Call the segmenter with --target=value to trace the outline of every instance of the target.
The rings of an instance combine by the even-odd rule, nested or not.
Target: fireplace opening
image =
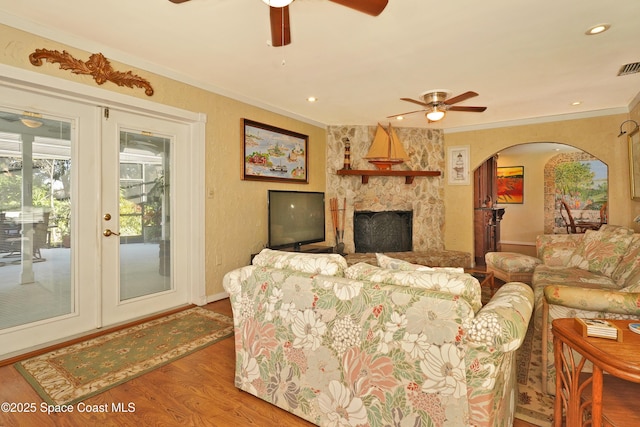
[[[395,252],[412,251],[412,219],[413,215],[412,211],[385,211],[381,212],[365,211],[356,211],[354,214],[354,236],[355,252],[360,253],[383,252]]]

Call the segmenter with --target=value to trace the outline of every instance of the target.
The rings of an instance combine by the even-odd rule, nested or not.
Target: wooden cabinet
[[[475,251],[475,261],[476,265],[485,265],[484,255],[488,252],[501,251],[500,236],[500,222],[505,212],[504,208],[497,208],[493,206],[497,199],[497,157],[495,156],[490,158],[474,171],[474,229]]]
[[[500,222],[505,211],[504,208],[478,208],[474,210],[475,249],[475,258],[476,265],[485,265],[484,256],[487,252],[497,252],[501,251],[500,234]]]

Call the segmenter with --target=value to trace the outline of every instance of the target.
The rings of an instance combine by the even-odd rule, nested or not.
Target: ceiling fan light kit
[[[270,7],[271,47],[279,47],[287,45],[291,43],[289,11],[289,5],[295,0],[261,0]],[[378,16],[387,6],[388,0],[328,0],[328,1],[342,5],[356,11],[373,16]],[[174,3],[182,3],[190,0],[168,0]]]
[[[434,107],[432,111],[427,112],[425,115],[429,122],[435,122],[440,120],[444,118],[445,114],[444,110],[439,110],[438,107]]]
[[[455,106],[454,104],[464,101],[472,97],[478,96],[477,92],[469,91],[461,94],[452,98],[447,99],[451,92],[443,90],[433,90],[422,93],[419,97],[423,100],[417,100],[409,98],[401,98],[401,100],[417,104],[425,108],[422,109],[390,116],[387,118],[392,118],[424,111],[426,117],[429,122],[435,122],[441,120],[445,117],[447,111],[474,112],[481,112],[485,111],[487,107],[466,106]]]
[[[38,120],[26,118],[22,118],[20,119],[21,123],[30,128],[38,128],[42,126],[43,124],[44,123]]]
[[[287,6],[293,2],[293,0],[262,0],[264,3],[271,7],[279,8]]]

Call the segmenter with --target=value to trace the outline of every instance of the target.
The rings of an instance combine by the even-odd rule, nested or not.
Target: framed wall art
[[[242,146],[242,179],[247,180],[274,181],[283,181],[297,183],[308,183],[308,136],[272,126],[260,123],[247,119],[243,119]]]
[[[497,184],[498,198],[497,203],[502,204],[523,204],[524,172],[524,166],[509,166],[507,167],[497,167]]]
[[[629,161],[631,200],[640,200],[640,131],[637,126],[634,131],[633,131],[627,136],[629,148]]]
[[[470,185],[470,159],[469,155],[470,151],[470,146],[455,146],[449,147],[448,154],[448,165],[447,169],[448,173],[448,183],[451,185]]]

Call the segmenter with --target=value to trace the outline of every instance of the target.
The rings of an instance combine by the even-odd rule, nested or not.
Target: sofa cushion
[[[538,257],[546,266],[566,266],[569,260],[575,251],[576,248],[583,238],[583,235],[569,234],[547,234],[537,236],[536,243]]]
[[[491,266],[497,269],[513,273],[532,273],[537,265],[538,265],[542,262],[538,258],[514,252],[487,252],[485,255],[485,261],[487,266]]]
[[[607,233],[613,233],[623,235],[632,235],[634,234],[634,230],[627,227],[609,224],[605,224],[600,227],[599,231]]]
[[[446,271],[454,273],[464,273],[464,268],[458,267],[431,267],[418,264],[414,264],[407,261],[391,257],[380,253],[376,253],[376,257],[379,267],[387,269],[409,271],[413,270],[418,271]]]
[[[568,267],[576,267],[581,269],[611,277],[630,244],[633,236],[625,232],[619,231],[622,227],[617,229],[601,231],[588,230],[581,241],[576,248],[568,263]]]
[[[617,267],[612,275],[612,279],[615,280],[618,285],[622,287],[627,287],[636,284],[640,281],[640,234],[634,234],[631,242],[626,252],[623,256]]]
[[[481,289],[478,280],[468,274],[443,271],[392,270],[364,263],[359,263],[349,267],[344,273],[347,278],[372,282],[422,288],[462,296],[470,305],[475,313],[482,307],[481,298]]]
[[[344,277],[344,273],[348,266],[346,260],[341,255],[335,254],[316,254],[280,251],[268,249],[263,249],[259,254],[254,257],[252,264],[258,266],[293,270],[308,273]]]

